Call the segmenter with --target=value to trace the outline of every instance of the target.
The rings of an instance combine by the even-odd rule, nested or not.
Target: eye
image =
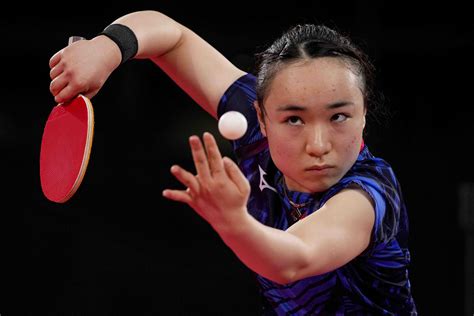
[[[341,113],[340,113],[333,115],[331,118],[331,120],[339,123],[342,122],[346,121],[349,117],[348,115]]]
[[[290,116],[284,121],[287,123],[292,126],[296,126],[301,125],[303,124],[302,120],[297,116]]]

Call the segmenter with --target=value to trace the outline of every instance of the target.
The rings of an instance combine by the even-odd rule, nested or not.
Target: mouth
[[[326,170],[332,168],[333,168],[333,166],[327,165],[315,165],[313,166],[312,166],[308,168],[305,169],[308,171],[321,171]]]

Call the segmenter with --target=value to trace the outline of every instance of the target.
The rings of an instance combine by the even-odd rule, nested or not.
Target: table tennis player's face
[[[264,103],[265,114],[264,121],[260,121],[263,133],[267,136],[271,155],[276,166],[285,176],[286,184],[290,190],[305,192],[323,192],[339,181],[355,162],[359,153],[365,121],[365,110],[360,77],[352,71],[349,65],[339,58],[325,57],[297,62],[285,66],[275,75]]]

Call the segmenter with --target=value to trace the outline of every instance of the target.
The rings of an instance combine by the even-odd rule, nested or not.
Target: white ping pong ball
[[[244,115],[237,111],[228,111],[220,117],[218,124],[218,128],[221,135],[227,139],[231,140],[235,140],[242,137],[245,133],[247,129],[248,124],[246,119]]]

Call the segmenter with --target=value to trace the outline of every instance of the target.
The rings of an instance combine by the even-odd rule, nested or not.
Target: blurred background
[[[366,142],[373,153],[390,162],[401,183],[410,215],[412,265],[410,271],[413,293],[420,315],[470,315],[474,314],[473,169],[473,89],[474,23],[468,6],[453,2],[433,3],[362,1],[346,2],[250,3],[222,2],[215,4],[174,1],[153,2],[131,1],[127,4],[81,1],[75,10],[67,3],[28,6],[23,3],[12,3],[0,13],[1,54],[4,61],[0,113],[0,131],[2,255],[3,268],[0,283],[5,294],[0,297],[0,312],[4,315],[92,315],[259,315],[259,300],[253,275],[224,244],[207,223],[185,205],[166,200],[160,195],[164,188],[176,188],[180,185],[169,173],[170,166],[176,163],[193,169],[187,140],[190,135],[210,131],[217,137],[223,153],[231,156],[230,145],[218,134],[216,121],[202,110],[159,69],[147,60],[132,60],[117,69],[93,101],[95,114],[94,141],[88,169],[81,187],[73,198],[65,204],[53,204],[42,195],[39,179],[39,155],[43,126],[55,101],[49,92],[49,58],[66,45],[70,34],[91,38],[118,17],[132,11],[148,9],[161,11],[194,30],[245,71],[253,71],[253,55],[268,45],[285,30],[296,23],[324,23],[347,34],[368,52],[378,69],[377,81],[392,116],[385,121],[371,122]]]

